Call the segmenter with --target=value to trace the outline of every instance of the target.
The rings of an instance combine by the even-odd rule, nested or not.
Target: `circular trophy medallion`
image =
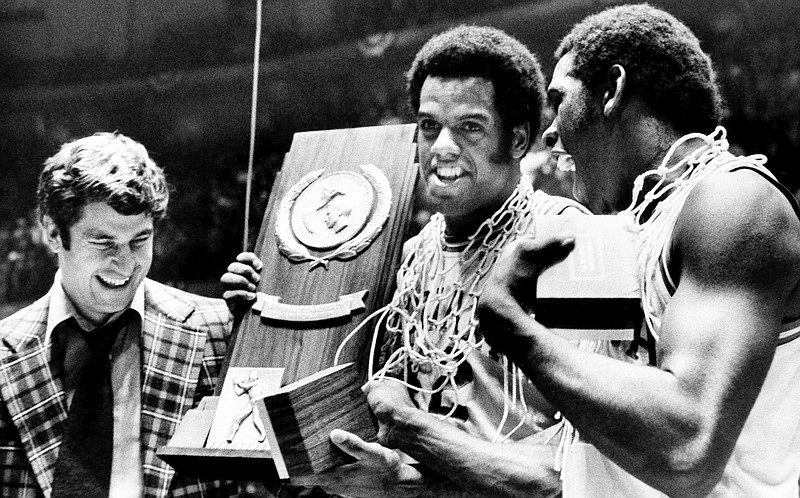
[[[316,180],[309,185],[298,195],[291,212],[291,229],[297,239],[307,247],[318,250],[325,250],[337,247],[356,236],[364,227],[371,214],[375,194],[369,181],[362,175],[347,171],[342,171],[327,175]]]

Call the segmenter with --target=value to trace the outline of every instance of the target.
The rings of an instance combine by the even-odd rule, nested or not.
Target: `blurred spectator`
[[[548,150],[532,150],[522,159],[520,166],[522,173],[524,179],[532,183],[535,189],[539,189],[549,194],[572,198],[572,172],[559,169],[556,165],[556,161],[551,155]]]
[[[37,221],[35,211],[31,211],[25,216],[20,217],[0,228],[0,303],[10,306],[14,308],[23,306],[48,290],[57,267],[55,258],[43,241],[41,231]]]

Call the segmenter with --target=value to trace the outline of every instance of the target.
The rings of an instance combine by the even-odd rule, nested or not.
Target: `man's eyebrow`
[[[467,110],[463,114],[459,114],[455,117],[460,120],[469,119],[479,119],[486,120],[491,119],[490,113],[483,111],[477,111]],[[437,119],[437,113],[433,112],[425,111],[421,110],[416,113],[418,118],[422,117],[434,119]]]
[[[106,232],[99,228],[87,228],[82,234],[85,238],[94,239],[113,239],[116,237],[114,235]],[[136,234],[133,238],[137,238],[145,236],[151,236],[155,231],[151,228],[145,228]]]
[[[88,228],[81,233],[85,238],[100,239],[110,239],[114,237],[111,234],[107,233],[102,230],[98,228]]]
[[[469,112],[459,116],[459,120],[485,120],[487,121],[492,118],[486,113],[481,112]]]

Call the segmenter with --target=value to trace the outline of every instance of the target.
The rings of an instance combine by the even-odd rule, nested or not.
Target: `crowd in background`
[[[55,259],[42,238],[42,233],[33,211],[29,216],[20,217],[13,220],[7,220],[0,229],[0,288],[0,303],[10,303],[18,301],[27,301],[42,295],[42,289],[46,290],[52,282],[52,275],[55,270]]]

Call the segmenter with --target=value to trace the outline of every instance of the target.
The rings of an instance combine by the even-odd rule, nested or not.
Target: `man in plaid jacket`
[[[184,479],[155,455],[156,450],[167,443],[184,414],[204,396],[212,394],[224,358],[233,320],[224,301],[186,293],[145,278],[151,264],[154,223],[165,215],[169,191],[162,171],[150,158],[142,145],[120,134],[99,133],[64,145],[56,155],[47,160],[40,178],[38,194],[39,214],[49,246],[57,255],[60,267],[51,290],[38,301],[0,322],[0,496],[50,496],[59,485],[53,481],[70,405],[80,372],[79,353],[87,348],[82,335],[126,317],[111,351],[111,386],[113,394],[113,455],[110,473],[110,496],[228,496],[236,493],[235,483]]]

